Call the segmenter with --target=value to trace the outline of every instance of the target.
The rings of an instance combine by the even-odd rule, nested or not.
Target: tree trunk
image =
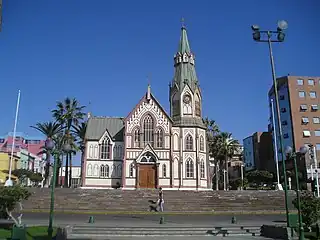
[[[70,153],[69,156],[69,163],[70,169],[69,172],[70,170],[69,175],[69,189],[71,187],[72,173],[72,153]]]
[[[225,166],[226,174],[225,172],[226,176],[226,190],[229,190],[229,180],[228,165],[228,157],[226,154],[225,159]]]
[[[83,169],[84,165],[83,167],[84,163],[84,151],[82,151],[81,154],[81,164],[80,175],[80,179],[79,186],[83,187],[81,186],[83,186],[82,178],[84,169],[83,171]]]
[[[45,187],[49,187],[49,181],[50,165],[50,154],[48,151],[46,154],[46,161],[45,170],[44,181],[43,186]]]
[[[57,159],[57,165],[56,180],[55,187],[58,187],[59,185],[59,178],[60,174],[58,173],[60,173],[61,163],[60,165],[61,159],[60,161],[60,156],[58,156]]]
[[[67,152],[66,156],[65,171],[64,183],[64,187],[66,187],[67,189],[68,185],[68,173],[69,159],[69,155]]]
[[[220,161],[216,160],[215,165],[215,173],[216,177],[215,175],[216,179],[216,189],[218,192],[219,188],[219,176],[220,178],[219,169],[219,162]]]

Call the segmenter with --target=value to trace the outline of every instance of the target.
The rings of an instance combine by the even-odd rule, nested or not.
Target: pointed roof
[[[188,40],[187,31],[185,26],[181,26],[181,34],[178,49],[178,51],[174,58],[175,66],[175,73],[172,86],[177,86],[179,91],[182,91],[185,85],[188,85],[193,92],[194,92],[197,87],[198,89],[198,81],[195,69],[195,57],[193,53],[191,51],[190,45]]]

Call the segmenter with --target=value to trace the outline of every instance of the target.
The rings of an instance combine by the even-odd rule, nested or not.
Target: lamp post
[[[50,213],[49,218],[48,235],[50,239],[52,238],[53,230],[53,224],[54,206],[54,193],[56,181],[57,169],[58,162],[57,153],[54,149],[54,142],[49,138],[48,138],[45,143],[46,149],[48,150],[48,154],[52,154],[54,158],[54,166],[52,179],[51,188],[51,194]],[[63,148],[67,150],[72,148],[71,147],[69,144],[65,144]]]
[[[299,180],[297,162],[297,157],[300,161],[302,159],[300,158],[306,154],[308,150],[307,147],[303,146],[299,149],[299,152],[293,153],[292,147],[288,146],[287,148],[286,146],[286,155],[290,158],[292,157],[294,161],[295,174],[296,186],[296,193],[298,209],[299,225],[299,240],[304,240],[304,230],[302,221],[301,208],[300,193]]]
[[[240,168],[241,166],[241,190],[245,189],[244,188],[244,176],[243,171],[244,165],[242,162]]]
[[[252,25],[253,35],[253,39],[258,42],[264,42],[268,43],[270,60],[272,73],[273,83],[275,97],[277,117],[277,121],[279,136],[279,142],[281,149],[282,162],[283,170],[284,182],[285,204],[287,223],[288,228],[289,226],[289,219],[288,196],[287,181],[286,172],[285,157],[283,141],[283,137],[281,124],[280,111],[276,76],[272,48],[272,42],[283,42],[285,38],[285,34],[284,31],[288,28],[288,24],[285,20],[278,21],[278,26],[276,31],[272,30],[260,30],[259,25]],[[277,136],[277,134],[274,134],[275,139]],[[275,40],[274,36],[278,36]],[[274,151],[278,151],[277,147]],[[276,132],[274,129],[274,133]],[[274,127],[275,130],[275,126]]]

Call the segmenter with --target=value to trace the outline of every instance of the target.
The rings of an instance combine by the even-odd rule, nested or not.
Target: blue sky
[[[21,106],[17,130],[32,135],[39,134],[28,126],[51,119],[51,111],[55,106],[55,102],[66,97],[75,97],[84,105],[90,104],[90,111],[99,116],[126,116],[137,103],[147,88],[149,74],[152,90],[164,108],[168,110],[168,84],[173,78],[173,56],[177,49],[181,26],[180,19],[184,17],[192,50],[196,55],[196,70],[203,92],[203,110],[205,115],[217,121],[223,131],[229,131],[240,140],[256,131],[266,130],[268,122],[268,111],[267,92],[271,85],[271,75],[267,44],[254,43],[250,26],[255,23],[266,29],[276,28],[277,20],[286,19],[289,24],[285,43],[274,45],[277,76],[288,75],[301,75],[320,76],[320,33],[319,29],[320,17],[318,10],[320,6],[319,0],[300,1],[280,0],[260,1],[248,0],[244,1],[182,0],[145,1],[101,0],[87,1],[83,0],[55,1],[31,0],[33,1],[17,0],[13,1],[3,0],[3,26],[0,35],[0,55],[1,107],[0,136],[12,130],[18,89],[21,89]]]

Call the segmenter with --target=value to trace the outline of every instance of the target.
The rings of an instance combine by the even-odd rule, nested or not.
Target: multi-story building
[[[79,166],[72,166],[72,172],[71,170],[70,172],[70,167],[68,168],[68,175],[71,172],[71,182],[70,186],[73,188],[79,187],[80,185],[81,171],[81,167]],[[62,167],[61,169],[60,167],[59,178],[58,182],[60,186],[64,186],[65,178],[65,167]]]
[[[0,153],[0,183],[4,183],[5,182],[7,177],[8,177],[8,173],[10,166],[11,157],[11,153],[1,152]],[[12,171],[16,169],[18,169],[20,158],[21,157],[16,154],[13,154],[12,157]],[[16,177],[12,176],[13,179],[16,179],[14,178]]]
[[[256,132],[243,140],[244,152],[244,162],[246,171],[253,170],[253,169],[260,170],[266,170],[271,172],[275,172],[275,161],[273,155],[273,147],[272,134],[269,132]]]
[[[277,138],[277,148],[279,161],[282,161],[282,156],[281,151],[285,151],[286,146],[290,146],[297,152],[301,146],[312,144],[316,147],[318,158],[320,157],[320,115],[319,108],[320,86],[320,77],[296,76],[286,76],[277,79],[278,81],[278,91],[280,110],[280,116],[284,142],[284,149],[281,149],[280,145],[276,110],[276,106],[274,103],[274,109],[271,108],[271,98],[275,104],[275,96],[273,86],[269,92],[270,120],[269,130],[276,134]],[[273,111],[275,118],[275,127],[273,127],[272,121]]]
[[[207,158],[206,139],[206,128],[202,120],[202,95],[195,68],[195,56],[190,48],[186,28],[182,27],[178,50],[174,57],[174,65],[175,73],[169,90],[170,108],[170,115],[166,112],[151,92],[150,86],[137,104],[125,118],[89,117],[86,135],[86,153],[83,166],[83,183],[84,187],[116,187],[120,185],[125,189],[150,188],[155,188],[159,187],[175,189],[193,190],[208,189],[211,181],[208,177],[209,162]]]
[[[16,133],[15,141],[14,152],[19,152],[21,148],[22,149],[29,151],[28,152],[38,156],[42,155],[41,153],[42,149],[41,149],[44,145],[45,141],[43,137],[31,137],[19,132]],[[3,152],[11,152],[13,141],[13,134],[14,133],[10,132],[6,135],[2,136],[0,136],[0,151]]]

